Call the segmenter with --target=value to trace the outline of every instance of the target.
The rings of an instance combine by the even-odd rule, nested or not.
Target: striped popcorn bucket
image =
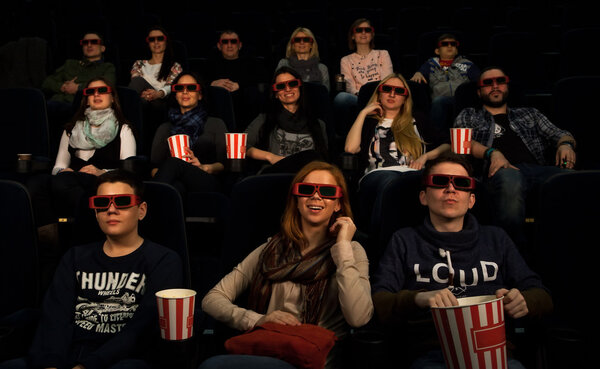
[[[450,131],[451,135],[451,139],[452,151],[457,154],[471,154],[471,150],[472,128],[451,128]]]
[[[245,159],[246,155],[246,149],[247,133],[226,133],[227,159]]]
[[[459,306],[444,308],[431,308],[434,321],[446,364],[449,369],[507,369],[507,359],[504,315],[502,298],[491,295],[465,298],[458,299]]]
[[[189,158],[182,158],[186,154],[184,148],[189,147],[189,136],[184,134],[178,134],[168,137],[168,141],[170,152],[172,157],[176,157],[189,162]]]
[[[162,338],[166,340],[183,340],[191,338],[193,334],[193,320],[196,291],[187,289],[169,289],[156,292],[159,320],[159,324]]]

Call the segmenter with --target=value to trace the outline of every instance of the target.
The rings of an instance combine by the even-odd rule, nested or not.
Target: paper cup
[[[446,364],[449,369],[507,369],[507,363],[506,340],[503,305],[502,298],[491,295],[465,298],[458,299],[460,306],[445,308],[432,308],[431,310]]]
[[[245,159],[246,155],[246,151],[247,133],[226,133],[227,157],[229,159]]]
[[[188,289],[169,289],[156,292],[159,320],[159,324],[162,338],[166,340],[183,340],[191,338],[193,334],[193,320],[196,291]]]
[[[184,134],[179,134],[168,137],[168,141],[170,152],[172,157],[176,157],[185,161],[189,161],[189,159],[182,156],[186,154],[184,148],[189,147],[189,136]]]
[[[459,154],[470,154],[471,152],[472,128],[450,128],[451,138],[451,143],[453,152]]]

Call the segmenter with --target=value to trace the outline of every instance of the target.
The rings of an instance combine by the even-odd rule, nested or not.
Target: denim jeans
[[[345,138],[353,123],[358,113],[358,96],[345,92],[339,92],[335,97],[333,101],[333,112],[335,119],[335,131],[338,136]]]
[[[451,128],[454,116],[454,97],[450,96],[438,96],[432,100],[430,113],[431,121],[436,128],[443,133],[448,134],[450,128]]]
[[[214,356],[206,360],[200,365],[198,369],[228,369],[232,368],[255,369],[294,369],[295,367],[288,363],[279,359],[261,356],[241,355],[217,355],[219,356]]]
[[[491,178],[485,177],[483,183],[484,189],[490,200],[491,209],[493,214],[492,219],[493,224],[500,226],[508,233],[520,249],[526,245],[526,238],[523,227],[525,223],[526,211],[526,200],[528,196],[537,196],[540,185],[552,175],[565,171],[566,170],[553,166],[543,166],[532,164],[517,164],[518,170],[511,168],[501,168]]]

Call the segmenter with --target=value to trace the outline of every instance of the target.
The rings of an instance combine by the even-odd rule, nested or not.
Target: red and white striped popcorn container
[[[457,154],[470,154],[471,152],[472,128],[451,128],[450,131],[451,135],[451,139],[452,151]]]
[[[499,298],[489,295],[464,298],[458,299],[459,306],[443,308],[432,308],[431,310],[447,368],[452,369],[507,369],[507,362],[506,339],[503,304],[503,297]]]
[[[191,338],[193,334],[193,322],[196,291],[188,289],[168,289],[156,292],[161,338],[168,340],[185,340]]]
[[[246,151],[247,133],[226,133],[227,159],[245,159],[246,155]]]
[[[176,157],[186,161],[190,161],[189,158],[185,158],[182,156],[186,154],[184,148],[189,147],[189,136],[184,134],[176,134],[178,135],[173,135],[168,138],[168,142],[170,151],[172,157]]]

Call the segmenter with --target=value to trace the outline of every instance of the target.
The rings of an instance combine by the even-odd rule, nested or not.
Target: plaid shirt
[[[540,112],[534,108],[516,108],[507,110],[510,127],[522,140],[536,160],[541,165],[546,165],[545,153],[551,146],[556,146],[560,138],[566,135],[572,136],[568,131],[560,129],[554,125]],[[458,128],[473,128],[473,139],[478,142],[489,147],[493,147],[494,129],[495,126],[492,114],[483,108],[466,108],[460,112],[455,121],[454,126]]]

